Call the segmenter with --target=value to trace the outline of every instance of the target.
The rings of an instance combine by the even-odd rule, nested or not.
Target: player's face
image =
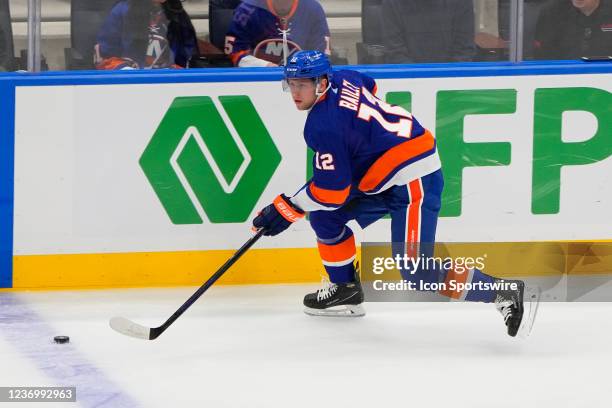
[[[307,110],[311,108],[314,103],[316,99],[316,83],[311,79],[289,79],[288,83],[293,100],[298,110]]]
[[[317,99],[317,82],[311,79],[289,79],[288,83],[291,94],[295,104],[298,110],[308,110],[313,106]],[[324,92],[327,86],[327,79],[323,78],[320,82],[318,91],[319,93]]]

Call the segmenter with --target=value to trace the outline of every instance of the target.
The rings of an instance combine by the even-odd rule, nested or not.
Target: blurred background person
[[[0,72],[9,71],[10,69],[9,64],[10,66],[10,60],[8,50],[6,46],[6,42],[7,40],[6,35],[2,26],[0,26]]]
[[[475,33],[475,24],[473,0],[383,0],[383,19],[385,23],[382,27],[386,63],[415,63],[471,61],[474,57],[476,49],[474,41]]]
[[[96,47],[96,65],[97,69],[180,68],[186,68],[192,58],[198,55],[197,39],[193,25],[180,0],[120,0],[115,5],[99,31]]]
[[[541,11],[537,24],[535,42],[535,58],[540,59],[578,59],[584,56],[603,56],[612,55],[612,0],[554,0],[547,3]]]
[[[330,56],[330,33],[324,10],[317,0],[243,0],[234,13],[233,20],[226,37],[225,51],[230,57],[234,65],[239,67],[266,66],[277,66],[283,63],[284,59],[297,50],[303,49],[318,50]],[[287,55],[285,56],[285,46]]]

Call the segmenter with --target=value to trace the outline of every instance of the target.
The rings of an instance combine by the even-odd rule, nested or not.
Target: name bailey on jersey
[[[346,80],[343,80],[343,86],[341,91],[340,96],[339,106],[344,107],[350,109],[354,111],[358,111],[358,109],[361,93],[361,89],[350,82]]]

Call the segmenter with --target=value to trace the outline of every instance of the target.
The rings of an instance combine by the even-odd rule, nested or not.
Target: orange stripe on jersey
[[[347,186],[344,190],[333,190],[320,188],[316,186],[313,181],[309,186],[309,190],[312,195],[318,202],[326,204],[340,205],[344,203],[349,196],[351,185]]]
[[[455,271],[456,270],[452,269],[448,271],[447,276],[445,281],[446,289],[438,292],[442,295],[450,298],[457,299],[461,298],[462,291],[451,290],[450,282],[454,280],[458,283],[466,283],[469,273],[470,272],[466,270],[460,273]]]
[[[406,238],[406,254],[410,257],[418,257],[418,243],[420,240],[421,206],[423,197],[423,193],[421,185],[421,180],[417,179],[409,183],[408,187],[410,194],[410,203],[408,207]]]
[[[101,61],[96,65],[96,69],[101,70],[114,70],[120,67],[132,67],[136,68],[137,64],[133,60],[126,59],[119,57],[109,57]]]
[[[288,17],[287,15],[287,19],[291,19],[297,10],[299,4],[299,0],[295,0],[290,11]]]
[[[292,17],[295,13],[297,9],[299,4],[299,0],[294,0],[291,8],[288,14],[283,16],[279,15],[273,4],[273,0],[267,0],[267,5],[270,12],[278,18],[285,18],[288,20],[292,18]]]
[[[371,92],[372,94],[372,95],[376,96],[376,94],[378,90],[377,84],[374,84],[374,86]]]
[[[241,58],[242,57],[250,53],[249,52],[248,50],[243,50],[236,53],[231,54],[229,55],[231,62],[232,60],[233,65],[237,66],[239,61]]]
[[[435,140],[430,131],[426,130],[423,135],[409,140],[398,145],[390,149],[377,159],[374,163],[368,170],[360,182],[359,187],[361,191],[367,192],[376,188],[386,177],[400,166],[404,162],[428,151],[434,148],[435,144]]]
[[[336,263],[350,260],[352,258],[356,255],[356,251],[355,240],[354,235],[352,235],[344,241],[340,243],[332,245],[322,243],[318,241],[318,247],[321,258],[323,262],[332,263]]]

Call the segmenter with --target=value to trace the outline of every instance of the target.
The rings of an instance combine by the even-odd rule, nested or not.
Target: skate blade
[[[536,317],[539,306],[541,291],[539,287],[533,287],[531,288],[526,288],[524,295],[524,308],[525,308],[522,321],[518,331],[518,336],[523,339],[526,339],[531,333]]]
[[[336,317],[361,317],[365,315],[365,310],[362,305],[343,305],[325,309],[317,309],[306,307],[305,306],[304,313],[313,316]]]

